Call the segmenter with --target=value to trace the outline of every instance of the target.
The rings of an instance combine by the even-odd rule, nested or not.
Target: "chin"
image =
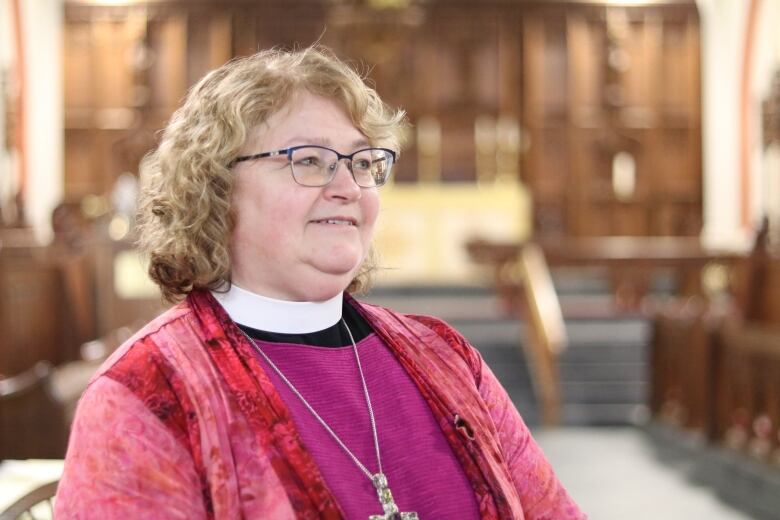
[[[308,301],[325,301],[330,299],[345,291],[352,279],[350,276],[346,281],[335,278],[323,279],[308,286],[303,300]]]
[[[350,269],[344,270],[335,270],[325,271],[327,270],[320,271],[320,275],[319,277],[324,285],[343,285],[345,289],[347,287],[357,273],[359,268],[359,264]]]
[[[350,264],[348,267],[331,265],[314,265],[314,271],[313,276],[309,278],[310,282],[309,287],[321,293],[330,293],[325,299],[335,296],[338,293],[344,291],[351,282],[358,271],[360,264]]]
[[[363,260],[363,255],[361,251],[356,251],[350,250],[348,251],[333,251],[326,255],[321,255],[310,260],[309,265],[315,270],[326,275],[337,277],[347,277],[351,280],[352,276],[357,272]]]

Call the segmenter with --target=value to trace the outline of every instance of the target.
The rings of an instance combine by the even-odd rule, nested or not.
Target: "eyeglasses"
[[[286,154],[290,164],[292,175],[296,183],[309,187],[319,187],[327,185],[333,180],[340,161],[345,160],[356,184],[362,188],[370,188],[382,186],[389,178],[396,156],[394,151],[384,148],[367,148],[356,151],[351,154],[342,154],[332,149],[316,145],[302,145],[275,151],[237,157],[232,164],[240,162]]]

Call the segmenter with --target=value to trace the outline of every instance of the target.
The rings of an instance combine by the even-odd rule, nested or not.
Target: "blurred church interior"
[[[0,511],[37,485],[57,478],[76,401],[100,363],[138,327],[165,308],[132,244],[139,161],[155,145],[162,127],[195,81],[227,60],[273,46],[291,48],[321,42],[366,73],[384,101],[407,110],[412,127],[391,185],[383,189],[377,244],[382,270],[366,299],[404,311],[439,315],[461,330],[494,369],[574,496],[594,518],[739,519],[780,517],[780,35],[780,0],[0,0]]]

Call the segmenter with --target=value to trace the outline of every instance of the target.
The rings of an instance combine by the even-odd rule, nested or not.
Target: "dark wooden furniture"
[[[57,268],[51,261],[45,249],[35,244],[30,230],[23,234],[20,230],[0,230],[0,332],[0,377],[15,375],[34,366],[38,361],[45,360],[55,363],[61,361],[61,353],[58,348],[61,340],[62,324],[62,293],[61,278]]]
[[[734,449],[742,451],[754,458],[767,461],[780,466],[780,325],[766,326],[725,323],[717,336],[718,362],[714,376],[718,382],[715,388],[712,430],[710,434],[713,439]]]
[[[741,374],[747,358],[734,348],[742,342],[733,339],[753,327],[774,323],[770,316],[780,303],[776,295],[780,272],[772,275],[773,265],[768,247],[768,223],[766,219],[756,236],[752,254],[732,264],[727,276],[732,280],[729,294],[720,294],[717,301],[713,302],[703,298],[679,297],[665,304],[654,318],[652,346],[652,374],[651,409],[656,416],[679,427],[695,431],[712,439],[722,439],[726,428],[734,427],[733,432],[745,426],[736,424],[747,420],[749,413],[736,407],[724,415],[715,410],[727,406],[720,397],[733,397],[729,392],[739,387],[744,380]]]
[[[712,438],[716,388],[721,382],[716,367],[723,362],[715,346],[717,328],[721,323],[722,316],[718,316],[702,299],[681,298],[666,303],[654,317],[652,327],[652,343],[650,351],[651,380],[650,399],[650,409],[657,418],[703,436]]]
[[[679,299],[670,303],[655,317],[652,342],[652,388],[651,409],[655,418],[720,445],[724,445],[747,456],[780,465],[780,254],[769,249],[767,237],[768,227],[766,221],[757,236],[753,252],[732,270],[734,285],[730,298],[723,295],[712,301],[701,299]]]
[[[93,249],[82,233],[74,228],[69,211],[61,204],[53,213],[55,240],[45,247],[36,241],[31,229],[0,228],[0,330],[4,331],[0,338],[0,377],[14,376],[41,361],[47,361],[57,365],[80,358],[80,346],[97,336],[95,320],[96,309]]]
[[[65,421],[63,406],[53,391],[52,380],[53,367],[50,363],[40,362],[33,367],[12,377],[0,379],[0,459],[55,458],[64,458],[67,439],[67,428]]]

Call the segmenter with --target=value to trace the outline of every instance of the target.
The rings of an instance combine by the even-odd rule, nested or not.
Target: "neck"
[[[343,293],[339,293],[334,297],[328,300],[320,302],[298,302],[274,299],[244,289],[232,283],[228,292],[211,292],[216,300],[220,303],[232,320],[238,324],[262,331],[287,334],[305,334],[319,331],[335,325],[342,318],[342,307]]]

